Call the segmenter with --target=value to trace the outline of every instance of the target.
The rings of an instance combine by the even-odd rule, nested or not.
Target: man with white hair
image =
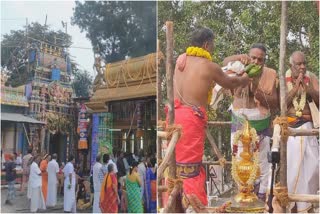
[[[305,55],[299,51],[295,51],[290,57],[290,69],[286,73],[287,98],[288,114],[288,119],[289,127],[296,129],[313,129],[313,120],[311,112],[314,110],[318,118],[318,111],[315,106],[319,107],[319,84],[316,75],[307,70]],[[319,189],[319,145],[316,136],[289,136],[287,143],[287,160],[288,164],[287,171],[287,175],[288,193],[297,194],[316,194]],[[290,203],[290,209],[292,209],[296,203],[297,212],[307,212],[312,207],[312,203],[300,202],[294,202]],[[307,103],[314,101],[314,108]]]

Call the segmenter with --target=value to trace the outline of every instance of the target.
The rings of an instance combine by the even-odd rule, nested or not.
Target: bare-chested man
[[[288,120],[290,128],[301,129],[312,129],[313,127],[311,114],[308,102],[313,100],[319,109],[319,86],[317,77],[312,73],[306,70],[306,62],[304,54],[299,51],[295,51],[290,57],[290,68],[286,73],[287,98],[288,114]],[[287,178],[288,192],[290,193],[303,194],[317,194],[319,187],[319,147],[316,136],[296,136],[298,137],[289,136],[287,143],[287,161],[288,165],[287,170]],[[298,212],[306,212],[311,208],[312,204],[303,202],[296,202]],[[293,208],[295,203],[291,203],[289,208]]]
[[[256,129],[259,139],[260,178],[260,184],[258,192],[258,196],[261,200],[265,201],[267,186],[268,188],[268,176],[270,167],[267,158],[267,154],[270,150],[270,138],[271,134],[269,129],[271,118],[270,110],[279,109],[278,94],[276,87],[276,71],[265,66],[264,66],[266,55],[266,48],[261,44],[254,44],[249,51],[249,55],[245,54],[227,57],[224,61],[224,65],[226,65],[230,62],[236,61],[240,61],[244,64],[254,64],[263,66],[260,74],[254,77],[252,81],[246,87],[234,89],[234,100],[231,107],[232,113],[231,142],[231,146],[233,146],[233,138],[236,131],[242,128],[242,124],[244,120],[244,114],[247,118],[251,126]],[[242,150],[241,145],[238,145],[238,155]],[[259,180],[255,182],[258,184]]]
[[[174,77],[175,115],[175,124],[180,124],[182,127],[182,135],[176,147],[176,152],[177,172],[180,177],[184,178],[183,185],[184,195],[188,197],[195,198],[204,205],[207,205],[207,196],[204,188],[205,180],[205,172],[201,165],[204,148],[205,132],[205,128],[207,124],[207,119],[206,110],[208,93],[212,83],[215,82],[223,87],[231,89],[248,84],[250,80],[246,74],[238,77],[230,77],[223,73],[221,69],[217,64],[212,62],[210,53],[213,51],[214,43],[213,45],[214,34],[209,28],[201,28],[192,33],[191,46],[187,50],[185,54],[180,55],[177,61]],[[185,209],[189,203],[184,203]],[[189,201],[185,198],[184,202]]]

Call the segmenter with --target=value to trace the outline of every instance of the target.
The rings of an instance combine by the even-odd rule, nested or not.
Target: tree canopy
[[[95,51],[102,56],[105,61],[109,63],[125,59],[126,56],[133,57],[141,56],[156,51],[156,1],[87,1],[82,3],[77,1],[74,10],[74,15],[71,23],[79,26],[81,30],[86,32],[86,36],[90,39]]]
[[[78,71],[74,73],[74,79],[72,82],[72,86],[76,95],[76,97],[89,97],[92,86],[92,77],[88,71],[84,70],[76,70]]]

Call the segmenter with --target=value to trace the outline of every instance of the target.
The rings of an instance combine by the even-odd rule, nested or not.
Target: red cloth
[[[199,112],[197,112],[191,107],[186,105],[182,105],[180,101],[176,99],[174,104],[175,108],[175,124],[178,124],[182,126],[182,134],[176,146],[176,162],[183,164],[201,164],[204,151],[205,131],[207,123],[207,117],[206,112],[204,106],[197,109],[203,114],[203,118],[199,117]],[[187,195],[190,194],[195,194],[201,201],[203,205],[207,205],[207,197],[205,189],[205,170],[201,166],[200,174],[194,177],[184,179],[183,184],[184,191]]]

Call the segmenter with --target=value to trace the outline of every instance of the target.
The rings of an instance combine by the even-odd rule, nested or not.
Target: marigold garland
[[[211,61],[212,61],[212,57],[210,53],[204,49],[199,47],[191,46],[192,47],[188,47],[186,51],[186,55],[188,56],[192,56],[201,57],[205,58]]]

